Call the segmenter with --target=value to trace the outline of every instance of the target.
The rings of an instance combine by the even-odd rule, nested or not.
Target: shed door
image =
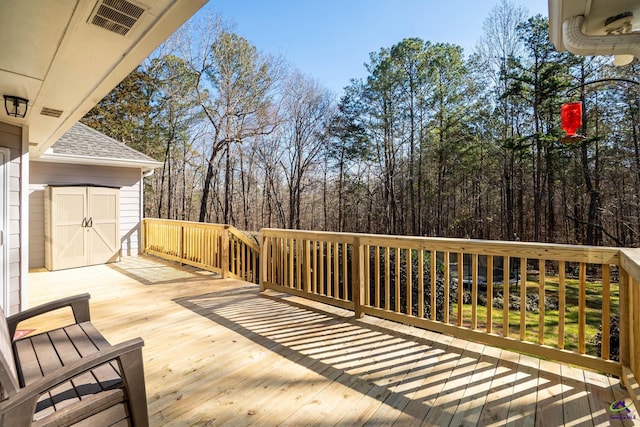
[[[88,213],[89,223],[87,228],[88,232],[87,240],[88,250],[88,265],[107,263],[115,261],[119,255],[120,246],[119,235],[119,189],[95,187],[88,187]]]
[[[87,230],[85,226],[87,207],[87,193],[85,187],[59,187],[52,189],[52,210],[52,225],[55,229],[52,233],[52,254],[55,260],[56,269],[61,269],[86,265],[87,253],[86,234]]]

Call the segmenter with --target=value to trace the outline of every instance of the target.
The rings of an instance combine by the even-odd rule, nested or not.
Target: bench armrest
[[[30,425],[20,423],[19,420],[31,422],[39,396],[58,385],[68,381],[72,378],[113,360],[117,360],[122,368],[123,380],[124,387],[129,387],[130,379],[126,378],[127,362],[131,360],[130,356],[137,360],[142,360],[142,348],[145,344],[141,338],[136,338],[98,351],[61,368],[49,374],[19,390],[17,394],[11,396],[0,403],[0,419],[7,425]],[[14,424],[10,422],[15,420],[19,424]]]
[[[71,306],[76,324],[90,320],[89,303],[90,295],[85,293],[49,302],[23,311],[8,317],[7,322],[9,330],[9,336],[13,337],[19,323],[30,318],[62,308]]]

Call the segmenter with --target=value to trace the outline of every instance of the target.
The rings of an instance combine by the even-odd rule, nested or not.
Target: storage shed
[[[81,123],[77,123],[48,150],[38,158],[30,160],[29,205],[30,212],[29,231],[29,268],[46,267],[52,269],[67,268],[98,263],[117,261],[120,256],[138,255],[141,235],[141,221],[143,217],[143,178],[163,164]],[[105,208],[114,205],[116,210]]]

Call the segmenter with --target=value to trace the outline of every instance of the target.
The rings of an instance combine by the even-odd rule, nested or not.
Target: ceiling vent
[[[63,114],[63,110],[52,109],[54,108],[43,107],[41,110],[40,114],[46,116],[57,118],[58,118]]]
[[[140,18],[145,9],[137,5],[125,0],[101,0],[96,5],[88,21],[90,23],[115,33],[125,36]]]

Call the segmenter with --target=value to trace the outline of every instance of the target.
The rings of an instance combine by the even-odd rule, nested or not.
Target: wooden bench
[[[110,345],[90,321],[88,294],[82,294],[29,309],[7,318],[0,312],[0,426],[65,426],[78,424],[93,426],[118,425],[148,426],[148,417],[142,355],[143,339],[136,338],[117,345]],[[67,326],[20,339],[12,340],[19,323],[32,317],[65,307],[70,307],[76,322]]]

